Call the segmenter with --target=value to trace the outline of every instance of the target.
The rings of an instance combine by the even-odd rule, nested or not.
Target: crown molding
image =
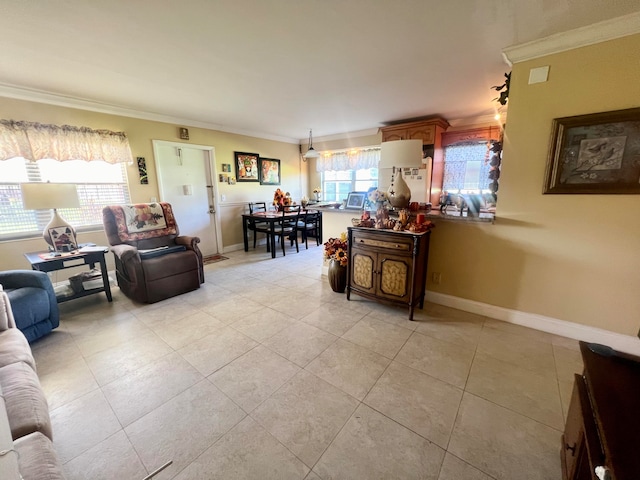
[[[506,105],[500,113],[500,120],[495,120],[495,114],[486,115],[449,120],[450,127],[446,131],[458,130],[466,128],[473,128],[486,125],[501,127],[506,122],[507,116]],[[495,113],[499,113],[497,109]]]
[[[632,14],[619,17],[560,33],[536,40],[505,48],[502,52],[503,57],[508,65],[512,66],[513,64],[598,43],[640,33],[640,11]]]
[[[212,130],[293,144],[299,144],[298,139],[226,127],[222,125],[198,121],[190,119],[137,110],[125,107],[98,102],[64,95],[54,94],[48,92],[0,83],[0,97],[4,97],[52,105],[126,117],[178,125],[186,127],[202,128]]]
[[[0,97],[3,97],[101,113],[177,125],[187,127],[201,128],[234,134],[299,145],[306,145],[308,138],[301,139],[267,134],[247,130],[231,128],[221,125],[184,118],[137,110],[115,105],[37,90],[0,83]],[[380,126],[367,129],[324,136],[314,137],[314,142],[320,143],[330,141],[378,135]],[[502,112],[503,118],[499,123],[490,115],[457,119],[449,121],[451,127],[458,127],[471,125],[504,123],[505,112]]]

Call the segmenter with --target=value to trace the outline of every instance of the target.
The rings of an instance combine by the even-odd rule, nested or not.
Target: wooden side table
[[[45,272],[51,272],[84,265],[88,265],[90,269],[94,269],[96,264],[100,265],[103,286],[97,288],[93,288],[76,292],[73,295],[57,297],[58,304],[67,301],[102,292],[106,294],[108,301],[112,302],[112,297],[105,259],[105,254],[109,249],[106,247],[95,247],[92,251],[80,253],[80,252],[65,253],[60,256],[49,256],[48,252],[33,252],[24,254],[31,265],[32,269]]]

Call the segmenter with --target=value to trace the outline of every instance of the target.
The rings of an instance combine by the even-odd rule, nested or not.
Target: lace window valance
[[[17,157],[22,157],[28,160],[33,161],[44,159],[55,159],[60,161],[75,160],[95,161],[100,160],[110,163],[132,162],[132,155],[127,137],[124,132],[115,132],[107,130],[95,130],[85,127],[78,127],[66,125],[61,126],[10,120],[0,120],[0,160],[5,160]]]
[[[380,147],[372,147],[370,148],[346,150],[322,153],[320,158],[316,160],[316,171],[320,172],[327,171],[334,171],[355,170],[377,168],[380,158]]]

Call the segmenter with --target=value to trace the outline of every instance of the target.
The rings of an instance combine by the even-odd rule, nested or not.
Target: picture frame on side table
[[[48,232],[51,238],[56,253],[68,253],[77,250],[77,241],[73,229],[67,226],[50,228]]]
[[[629,109],[553,119],[552,130],[543,194],[640,194],[640,108]]]
[[[237,182],[259,182],[259,170],[258,166],[259,154],[242,152],[234,152],[236,173]]]
[[[259,160],[259,179],[261,185],[281,185],[280,159],[261,158]]]

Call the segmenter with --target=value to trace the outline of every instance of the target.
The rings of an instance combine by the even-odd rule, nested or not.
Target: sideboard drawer
[[[413,245],[413,238],[399,239],[372,238],[366,235],[360,235],[354,234],[353,243],[354,249],[359,246],[376,247],[392,252],[407,253],[411,252]]]

